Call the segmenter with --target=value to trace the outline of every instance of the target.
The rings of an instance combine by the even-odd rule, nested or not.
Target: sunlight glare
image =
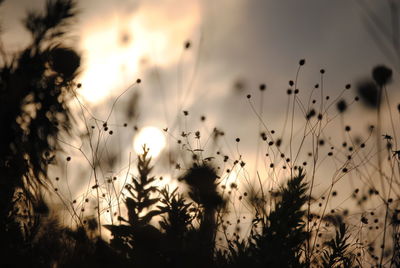
[[[166,144],[165,136],[161,130],[157,128],[152,126],[142,128],[139,132],[134,138],[134,149],[137,154],[142,154],[143,152],[143,145],[146,145],[147,148],[149,148],[149,156],[154,157],[158,156],[165,146]]]
[[[183,42],[191,36],[200,23],[200,5],[196,2],[184,4],[177,8],[166,3],[162,5],[145,2],[133,13],[125,14],[121,11],[110,14],[85,26],[82,32],[81,48],[85,54],[83,71],[81,78],[82,88],[79,93],[87,101],[91,103],[98,103],[111,96],[117,96],[141,74],[143,61],[151,65],[166,67],[175,64],[179,59],[182,49]],[[121,45],[121,36],[126,36],[125,41]],[[172,13],[174,19],[171,19]]]

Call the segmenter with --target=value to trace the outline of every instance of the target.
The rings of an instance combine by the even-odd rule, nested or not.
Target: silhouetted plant
[[[391,261],[391,266],[395,267],[399,267],[400,265],[400,211],[399,209],[395,209],[392,216],[391,222],[393,230],[392,237],[393,235],[393,251]]]
[[[392,70],[387,67],[383,65],[379,65],[375,67],[374,67],[372,71],[372,76],[377,85],[381,87],[387,85],[390,81],[391,83],[392,75]]]
[[[379,90],[373,81],[363,81],[357,86],[359,97],[360,95],[361,99],[366,106],[372,108],[377,108],[379,104],[380,100],[378,97],[379,95]]]
[[[63,226],[50,214],[51,210],[44,201],[43,194],[47,184],[47,167],[57,160],[59,131],[69,132],[73,122],[67,103],[75,86],[73,81],[80,67],[80,56],[72,49],[62,44],[70,22],[75,15],[74,2],[70,0],[48,0],[44,14],[30,12],[24,22],[32,37],[32,43],[15,57],[5,59],[0,71],[0,119],[5,130],[0,133],[0,235],[4,250],[0,251],[0,264],[6,267],[22,266],[27,262],[36,267],[130,267],[311,267],[353,267],[371,262],[381,266],[391,263],[394,268],[400,265],[399,213],[391,198],[399,193],[379,193],[373,183],[361,181],[370,189],[361,189],[364,195],[360,197],[359,188],[351,196],[360,203],[361,215],[359,233],[382,229],[381,258],[374,253],[373,240],[358,241],[346,218],[338,215],[335,208],[328,212],[327,204],[338,192],[332,188],[347,172],[359,170],[363,161],[370,157],[359,152],[366,145],[361,138],[354,139],[349,135],[353,127],[344,124],[345,113],[350,109],[353,102],[347,102],[341,93],[334,102],[329,102],[329,96],[324,95],[323,82],[324,69],[320,69],[321,81],[312,91],[319,90],[320,100],[313,99],[311,94],[306,106],[299,97],[298,79],[300,70],[306,61],[300,59],[296,79],[289,81],[287,114],[281,137],[276,138],[264,122],[261,111],[257,113],[250,93],[245,96],[259,120],[259,136],[268,148],[265,179],[291,174],[284,186],[264,192],[260,176],[260,188],[241,193],[241,185],[235,182],[223,186],[224,169],[213,160],[221,156],[224,165],[234,164],[226,171],[226,175],[237,167],[242,171],[247,167],[241,154],[236,159],[218,151],[215,155],[203,159],[204,148],[192,149],[189,143],[191,132],[183,131],[176,143],[191,152],[194,161],[177,180],[185,184],[184,192],[166,187],[160,189],[155,186],[156,178],[150,175],[153,170],[146,146],[138,159],[138,175],[119,192],[115,186],[116,176],[103,181],[96,178],[91,190],[97,191],[97,217],[77,215],[72,205],[79,226],[75,229]],[[380,64],[372,70],[372,78],[360,84],[357,88],[362,101],[369,107],[377,110],[377,144],[378,167],[372,166],[380,178],[382,191],[398,186],[398,175],[395,171],[399,153],[393,149],[395,136],[394,123],[390,134],[383,134],[389,161],[394,160],[387,176],[384,171],[380,145],[382,139],[380,113],[385,96],[390,108],[386,87],[392,79],[392,70]],[[319,197],[313,192],[324,146],[330,144],[326,157],[333,157],[338,167],[327,190]],[[98,130],[97,146],[102,142],[101,134],[114,135],[109,120],[115,106],[124,91],[114,102],[107,120],[96,120],[80,102],[83,118],[87,112],[95,122],[93,126],[85,124],[90,145],[93,137],[91,130]],[[124,196],[127,216],[118,215],[118,224],[112,219],[112,224],[101,225],[101,197],[109,200],[108,211],[113,217],[115,202],[119,209],[120,196]],[[344,138],[341,150],[334,147],[335,140],[324,137],[327,126],[339,114],[343,130],[350,136]],[[107,159],[103,157],[99,146],[91,151],[93,159],[87,159],[95,176],[105,163],[110,170],[118,160],[115,152]],[[229,210],[239,203],[245,205],[251,215],[249,233],[242,232],[241,226],[242,214],[238,213],[234,232],[231,231],[233,213]],[[374,196],[385,205],[386,211],[383,222],[363,205]],[[311,175],[307,183],[304,169],[298,165],[302,149],[310,145],[308,156],[312,158]],[[296,112],[300,113],[305,119],[303,136],[295,128]],[[112,233],[111,243],[107,243],[98,235],[102,225]],[[226,133],[214,127],[213,145]],[[202,145],[200,131],[194,133],[198,145]],[[337,114],[331,117],[328,110],[336,105]],[[128,118],[137,115],[131,106],[127,113]],[[367,243],[369,254],[359,258]],[[240,83],[236,84],[239,94],[246,88]],[[299,133],[299,152],[293,151]],[[169,159],[178,169],[182,168],[176,159]],[[385,236],[390,227],[392,231],[391,241]],[[75,204],[76,200],[63,200],[68,208],[70,203]],[[267,87],[262,83],[259,88],[262,93]],[[286,121],[290,121],[290,131],[286,131]],[[385,251],[385,246],[392,246],[392,252]],[[192,43],[186,42],[184,48],[189,49]],[[189,111],[185,110],[183,116],[189,116]],[[353,159],[361,155],[359,163]],[[134,94],[132,104],[138,98]],[[85,204],[91,200],[85,196]],[[98,189],[107,189],[104,194]],[[201,122],[207,118],[201,115]],[[236,138],[237,145],[242,139]],[[240,195],[236,201],[235,193]]]
[[[255,243],[257,248],[256,261],[258,265],[274,267],[300,267],[305,266],[304,260],[301,260],[302,252],[301,248],[304,244],[308,235],[305,230],[305,224],[304,217],[306,212],[303,207],[308,199],[306,193],[308,184],[304,182],[305,174],[300,167],[297,175],[289,179],[286,186],[281,189],[278,195],[280,200],[277,201],[273,210],[267,216],[262,219],[263,223],[263,227],[259,235],[255,235]]]
[[[306,213],[304,206],[308,199],[306,193],[308,184],[304,182],[305,175],[302,169],[300,168],[297,175],[289,179],[285,187],[282,187],[272,198],[277,199],[274,203],[274,207],[265,215],[258,215],[253,221],[253,228],[246,242],[237,238],[232,242],[230,242],[230,254],[226,255],[228,266],[241,267],[245,266],[252,267],[306,267],[304,249],[305,243],[309,234],[305,231],[305,223],[304,218]],[[260,223],[262,227],[258,227]]]
[[[336,230],[335,238],[332,239],[324,243],[326,247],[322,253],[322,265],[324,268],[339,267],[355,267],[356,259],[356,255],[350,252],[350,246],[349,242],[350,234],[347,233],[347,228],[345,223],[339,220]]]
[[[193,253],[197,254],[196,250],[198,241],[196,238],[196,228],[193,223],[198,214],[199,210],[191,202],[187,202],[183,195],[183,194],[178,193],[178,188],[176,188],[171,192],[167,186],[160,191],[161,196],[159,208],[162,213],[162,220],[159,222],[161,229],[164,233],[164,248],[162,249],[163,253],[166,257],[164,260],[164,265],[168,267],[185,267],[192,262]]]
[[[200,164],[194,163],[189,169],[180,179],[186,183],[189,187],[189,195],[201,208],[198,217],[200,220],[200,225],[198,231],[193,234],[196,238],[198,244],[194,244],[195,240],[191,240],[192,246],[192,254],[195,254],[193,259],[198,259],[197,263],[192,263],[197,267],[203,267],[212,265],[215,251],[215,241],[216,233],[218,228],[216,218],[217,210],[223,206],[223,200],[217,190],[217,179],[219,178],[214,168],[207,163],[204,162]]]
[[[67,132],[71,127],[71,119],[67,101],[70,97],[70,90],[74,85],[73,80],[80,64],[80,57],[75,50],[61,44],[70,20],[75,14],[75,2],[70,0],[47,1],[44,13],[30,12],[24,21],[25,26],[32,36],[32,42],[27,48],[10,58],[3,53],[3,64],[0,68],[0,119],[3,129],[0,133],[0,234],[3,246],[9,259],[19,251],[11,245],[15,245],[22,251],[25,246],[29,246],[29,241],[18,241],[18,228],[13,228],[22,222],[17,220],[19,213],[15,212],[14,205],[17,201],[20,207],[25,204],[23,209],[25,216],[29,219],[28,224],[22,224],[26,230],[36,225],[38,204],[42,203],[40,191],[47,182],[47,167],[55,161],[56,151],[60,149],[56,140],[60,130]],[[24,203],[18,202],[24,199]],[[31,232],[25,230],[25,234]]]
[[[183,235],[188,232],[189,228],[194,228],[192,222],[196,216],[190,213],[191,209],[192,211],[196,210],[192,205],[192,203],[186,201],[183,195],[177,192],[179,188],[175,188],[171,193],[169,190],[168,186],[167,186],[161,190],[160,193],[162,197],[160,201],[162,205],[158,206],[161,212],[167,214],[162,216],[162,219],[159,223],[161,227],[169,237],[170,236],[178,238],[185,236]]]
[[[149,177],[151,171],[150,162],[151,158],[148,158],[148,149],[143,146],[143,154],[138,157],[138,177],[132,176],[132,183],[125,186],[130,195],[125,200],[128,216],[128,220],[119,215],[119,220],[126,224],[114,225],[103,225],[112,232],[113,237],[110,244],[124,256],[133,263],[142,267],[147,266],[154,267],[161,262],[161,232],[150,223],[153,217],[162,213],[159,209],[150,210],[152,206],[158,202],[160,198],[152,198],[151,194],[156,192],[156,187],[150,185],[155,181],[155,177]]]

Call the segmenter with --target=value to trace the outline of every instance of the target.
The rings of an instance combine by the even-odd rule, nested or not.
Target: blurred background
[[[145,142],[150,148],[158,176],[164,176],[163,183],[174,184],[181,171],[190,164],[187,151],[200,150],[203,158],[228,155],[230,160],[243,160],[247,166],[232,170],[234,176],[224,172],[229,166],[219,159],[221,172],[230,182],[236,181],[239,171],[247,184],[259,174],[268,174],[270,162],[262,158],[268,149],[261,144],[260,133],[265,130],[262,121],[287,145],[285,137],[289,127],[287,119],[291,99],[287,94],[290,79],[295,81],[300,59],[307,61],[298,74],[297,87],[300,91],[299,98],[306,108],[314,93],[314,84],[322,85],[327,107],[332,103],[333,114],[338,95],[351,104],[357,94],[355,86],[343,93],[346,84],[354,85],[370,77],[372,68],[379,63],[394,69],[394,82],[387,90],[394,101],[399,93],[396,89],[398,84],[397,75],[400,65],[396,14],[391,1],[328,1],[312,0],[302,1],[286,0],[276,1],[148,0],[80,0],[77,5],[79,13],[71,29],[69,42],[82,54],[82,66],[78,81],[83,86],[77,90],[79,102],[73,99],[79,128],[75,140],[69,141],[62,158],[73,156],[70,163],[61,162],[53,175],[71,179],[68,199],[75,199],[94,182],[82,181],[82,177],[92,178],[94,174],[84,173],[85,160],[78,148],[82,148],[82,134],[85,130],[84,118],[88,119],[94,128],[102,128],[102,123],[107,122],[108,128],[105,135],[96,137],[104,143],[104,158],[108,166],[101,171],[104,178],[124,179],[126,174],[133,171],[134,160]],[[26,11],[43,7],[45,1],[13,0],[4,2],[0,9],[4,45],[13,52],[22,49],[30,40],[20,23]],[[376,120],[374,111],[361,105],[352,105],[344,118],[326,129],[324,139],[341,144],[344,125],[353,125],[354,137],[367,138],[369,125]],[[300,131],[305,121],[303,113],[296,108],[294,112],[294,129]],[[338,167],[328,161],[326,168],[321,168],[321,174],[327,174]],[[213,142],[216,131],[225,134],[219,142]],[[307,161],[307,150],[300,155],[299,162]],[[195,138],[195,131],[200,131],[200,138]],[[286,176],[284,171],[274,179]],[[259,88],[263,83],[266,88],[263,92]],[[83,102],[87,110],[81,112]],[[183,133],[191,133],[188,139]],[[325,71],[322,80],[321,69]],[[282,150],[288,152],[288,147]]]

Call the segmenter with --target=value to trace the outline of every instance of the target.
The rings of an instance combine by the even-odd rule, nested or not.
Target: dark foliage
[[[147,156],[148,151],[144,147],[144,153],[139,157],[138,165],[139,177],[132,177],[132,184],[127,184],[126,188],[130,195],[125,201],[128,212],[128,219],[119,218],[125,224],[104,226],[111,231],[113,238],[110,243],[121,255],[126,257],[132,264],[141,267],[157,267],[161,266],[174,267],[204,267],[213,264],[213,256],[215,248],[215,233],[217,229],[216,218],[217,205],[222,204],[222,199],[217,192],[215,181],[217,177],[215,170],[208,166],[200,166],[196,164],[184,175],[183,180],[187,181],[192,186],[189,194],[198,205],[186,201],[184,197],[175,190],[170,193],[167,187],[159,191],[160,198],[153,198],[157,188],[151,185],[154,181],[155,177],[148,177],[151,171],[150,160]],[[161,215],[160,230],[150,222],[156,215]],[[195,219],[199,219],[199,227],[196,228],[194,223]],[[156,203],[161,204],[153,208]]]
[[[276,202],[275,207],[271,212],[262,219],[263,226],[260,234],[255,235],[254,242],[255,246],[254,259],[257,267],[263,266],[274,267],[300,267],[305,266],[301,259],[301,248],[306,240],[307,236],[304,219],[305,211],[303,207],[308,199],[306,193],[307,185],[304,181],[305,175],[300,168],[296,177],[289,179],[286,186],[279,191],[280,200]]]
[[[323,251],[322,258],[322,265],[324,268],[337,267],[356,267],[356,256],[350,252],[350,245],[349,241],[350,236],[347,232],[346,224],[340,221],[336,230],[335,238],[325,242],[326,247]]]
[[[156,188],[150,184],[156,179],[153,177],[149,177],[151,170],[149,157],[147,158],[148,151],[144,146],[144,153],[138,159],[138,165],[139,177],[132,177],[132,183],[126,185],[126,189],[130,193],[130,197],[126,197],[125,204],[128,211],[128,219],[124,219],[120,215],[119,219],[126,224],[116,225],[105,225],[106,228],[111,231],[113,238],[111,244],[118,252],[133,264],[142,267],[148,266],[155,267],[162,262],[163,257],[161,250],[162,236],[161,232],[150,223],[153,217],[162,213],[159,209],[151,210],[149,209],[160,200],[157,198],[152,198],[151,194],[155,192]]]
[[[24,22],[33,39],[31,45],[10,59],[3,55],[3,64],[0,68],[0,119],[2,126],[0,133],[0,232],[2,248],[6,250],[1,252],[9,259],[14,254],[30,251],[31,247],[30,241],[35,233],[34,228],[39,224],[38,216],[44,207],[40,192],[47,177],[47,166],[55,161],[55,155],[58,148],[57,137],[60,130],[68,131],[71,126],[70,114],[66,102],[70,96],[69,92],[80,64],[80,57],[73,49],[65,47],[60,43],[64,34],[70,18],[75,14],[73,2],[65,0],[47,1],[45,14],[30,12]]]
[[[379,89],[373,81],[362,81],[364,82],[360,82],[357,86],[357,92],[363,102],[367,107],[372,108],[377,108],[380,103],[379,93]]]
[[[300,169],[298,175],[288,181],[286,186],[281,189],[277,195],[279,199],[269,214],[262,217],[256,216],[256,222],[261,222],[263,227],[260,232],[254,224],[252,234],[247,242],[238,240],[228,241],[230,252],[223,252],[216,248],[215,241],[215,233],[218,228],[216,220],[217,209],[222,203],[222,199],[216,191],[216,180],[217,176],[213,168],[205,165],[201,166],[194,164],[181,178],[190,185],[189,194],[198,206],[186,202],[184,197],[175,190],[170,193],[167,187],[160,191],[162,205],[157,206],[158,210],[151,210],[151,206],[159,199],[149,197],[153,187],[149,185],[154,179],[148,177],[150,160],[146,158],[147,150],[139,159],[139,178],[133,179],[134,183],[127,188],[133,198],[127,197],[126,202],[129,220],[120,219],[129,225],[105,225],[113,234],[112,246],[139,267],[154,267],[162,265],[170,267],[219,267],[225,265],[231,267],[240,267],[244,265],[252,267],[301,267],[305,266],[301,258],[302,254],[302,248],[307,238],[304,219],[305,213],[303,207],[307,200],[306,192],[307,184],[303,181],[306,174]],[[159,222],[162,233],[148,221],[156,215],[161,215],[163,219]],[[218,202],[204,203],[204,199],[213,200],[219,200]],[[193,224],[195,219],[200,219],[198,228]],[[148,211],[139,216],[144,207]]]
[[[374,67],[372,71],[372,76],[377,85],[381,86],[381,87],[385,85],[391,81],[392,77],[392,70],[383,65],[379,65],[375,67]]]
[[[218,177],[214,169],[208,165],[199,165],[195,163],[181,179],[189,185],[190,189],[189,195],[195,202],[202,205],[208,209],[216,208],[222,204],[222,199],[217,192],[216,185],[216,180]]]
[[[366,80],[359,83],[357,87],[357,92],[361,98],[361,99],[366,106],[374,109],[379,108],[382,100],[382,94],[383,86],[391,82],[392,76],[392,70],[385,66],[379,65],[373,68],[372,73],[372,80]]]
[[[67,105],[74,87],[80,87],[73,83],[80,66],[80,55],[72,48],[65,46],[63,42],[71,19],[75,16],[75,3],[71,0],[48,0],[44,13],[29,12],[23,24],[32,36],[32,44],[9,59],[3,54],[3,64],[0,68],[0,119],[2,123],[0,150],[0,236],[1,240],[0,267],[158,267],[311,267],[355,267],[363,265],[358,255],[363,249],[354,247],[353,237],[342,217],[335,214],[322,214],[318,221],[312,221],[310,210],[312,195],[307,195],[308,185],[303,168],[294,165],[286,184],[277,190],[261,196],[255,194],[248,198],[251,215],[250,233],[245,237],[240,237],[240,228],[235,229],[234,235],[228,233],[230,216],[228,202],[218,188],[220,182],[218,174],[220,168],[212,166],[214,156],[200,162],[200,157],[193,157],[194,162],[177,181],[183,182],[188,191],[170,190],[168,186],[160,189],[156,186],[146,147],[138,159],[138,175],[133,177],[122,192],[127,216],[118,215],[118,223],[103,225],[111,232],[112,238],[109,244],[98,236],[100,217],[84,219],[86,223],[73,229],[61,226],[42,196],[50,183],[47,174],[48,166],[56,161],[60,148],[57,139],[61,132],[66,133],[72,128],[73,118]],[[366,105],[379,111],[382,91],[392,78],[392,71],[384,66],[376,66],[372,72],[372,79],[359,84],[358,93]],[[384,228],[392,228],[392,249],[390,259],[386,256],[382,245],[381,265],[384,259],[394,267],[400,266],[399,211],[390,209],[388,204]],[[308,124],[312,124],[317,112],[309,107],[304,112]],[[338,112],[343,114],[349,106],[342,98],[336,105]],[[322,233],[321,222],[332,223],[336,230],[324,228],[325,236],[321,238]],[[281,148],[282,139],[268,141],[268,145]],[[361,216],[361,226],[370,224],[367,217]],[[132,108],[127,112],[128,117],[136,116],[136,111]],[[240,158],[233,163],[243,168],[245,164]],[[232,182],[230,194],[238,189],[238,185]],[[261,137],[265,142],[271,138],[263,131]],[[288,94],[299,94],[298,88],[288,90]],[[214,129],[215,136],[223,136],[223,132]],[[317,139],[319,147],[325,144],[324,139]],[[326,117],[318,113],[318,124]],[[266,90],[265,84],[260,84],[260,91]],[[184,48],[189,49],[192,43],[186,42]],[[224,156],[224,163],[230,162],[228,156]],[[200,139],[200,132],[196,131],[196,139]],[[385,139],[392,140],[391,136],[384,134]],[[291,158],[285,158],[287,164],[292,162]],[[306,63],[302,58],[299,68]],[[394,157],[398,151],[389,151]],[[289,81],[291,87],[298,83]],[[350,172],[346,166],[341,171]],[[102,187],[96,183],[94,190]],[[318,240],[322,246],[313,245]],[[390,224],[386,225],[386,219],[391,219]],[[243,86],[238,83],[237,88],[241,90]],[[350,133],[350,125],[344,129]],[[132,99],[133,104],[137,98],[136,94]],[[379,229],[377,217],[374,222]],[[375,262],[380,258],[373,255]]]
[[[393,252],[391,261],[391,265],[394,267],[400,267],[400,211],[399,209],[395,209],[394,213],[393,213],[391,221],[393,228]]]

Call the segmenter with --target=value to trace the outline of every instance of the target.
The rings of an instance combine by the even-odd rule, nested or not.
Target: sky
[[[201,131],[204,146],[214,127],[226,131],[225,141],[217,148],[236,156],[241,155],[251,163],[248,172],[252,174],[259,142],[260,121],[246,98],[247,93],[252,95],[251,102],[267,124],[270,129],[282,130],[286,110],[288,81],[295,79],[299,60],[304,58],[307,62],[301,69],[298,81],[298,87],[305,102],[314,85],[320,82],[320,69],[324,69],[324,91],[327,96],[337,96],[347,83],[356,84],[359,80],[370,76],[371,70],[376,64],[385,64],[398,73],[400,64],[391,52],[386,53],[379,44],[371,32],[371,13],[379,19],[385,27],[390,28],[388,1],[308,0],[301,1],[295,0],[266,1],[258,0],[174,0],[80,0],[77,5],[79,14],[71,28],[73,44],[82,54],[82,72],[78,79],[83,84],[79,93],[81,98],[97,118],[106,118],[113,104],[118,100],[110,120],[116,126],[122,126],[124,122],[129,122],[129,131],[118,133],[118,141],[109,144],[122,155],[120,159],[127,160],[127,154],[133,150],[132,140],[137,131],[132,129],[132,124],[139,127],[151,126],[159,129],[168,128],[167,144],[179,137],[179,133]],[[19,23],[27,10],[40,8],[45,1],[16,0],[6,1],[0,8],[4,45],[15,50],[22,48],[30,40]],[[364,130],[373,113],[357,106],[346,119],[348,123],[358,124]],[[139,98],[133,118],[128,118],[128,111],[134,104],[135,96]],[[350,102],[357,93],[351,89],[343,96]],[[261,94],[258,88],[261,83],[266,84],[266,91]],[[184,43],[190,41],[190,49],[184,49]],[[138,77],[143,81],[139,84],[134,84]],[[241,140],[239,145],[234,141],[238,136]],[[200,120],[201,116],[207,117],[203,124]],[[190,112],[186,118],[183,114],[184,110]],[[365,121],[356,120],[362,114]],[[302,118],[301,114],[296,112],[295,117]],[[384,45],[390,46],[390,42],[383,41]],[[393,90],[393,96],[399,95]],[[261,99],[263,107],[260,111]]]

